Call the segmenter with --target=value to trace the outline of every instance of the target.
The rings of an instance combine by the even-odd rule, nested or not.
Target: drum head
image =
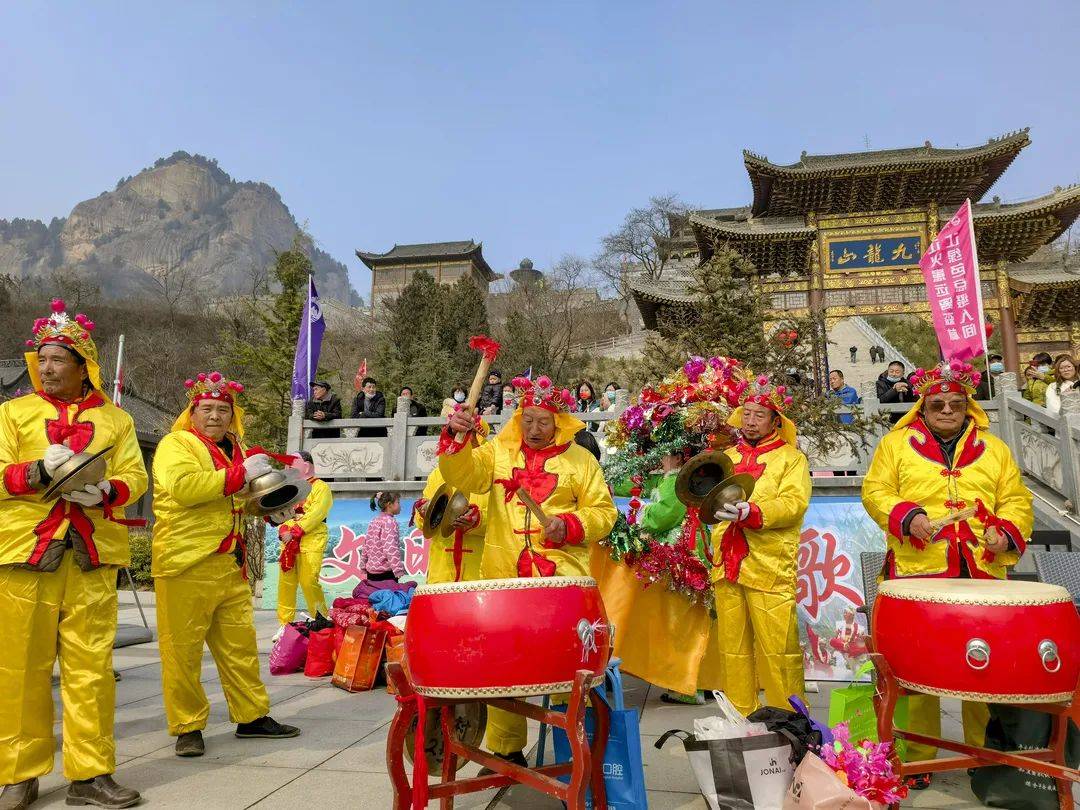
[[[877,594],[903,600],[955,604],[1016,606],[1050,604],[1071,601],[1070,593],[1064,588],[1044,583],[1010,580],[943,579],[916,578],[904,580],[889,580],[881,583]]]
[[[479,747],[483,741],[487,719],[487,708],[485,704],[477,702],[452,705],[453,719],[453,734],[456,739],[464,744]],[[444,751],[439,715],[440,709],[428,709],[425,718],[425,752],[430,773],[438,773],[442,766]],[[405,741],[405,755],[409,763],[413,762],[415,754],[415,737],[417,718],[414,717],[406,734]],[[461,769],[468,761],[460,757],[457,764],[457,770]]]

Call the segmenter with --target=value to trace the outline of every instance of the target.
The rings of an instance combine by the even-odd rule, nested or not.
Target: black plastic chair
[[[1080,553],[1062,552],[1037,552],[1033,554],[1036,571],[1040,582],[1057,585],[1065,588],[1070,594],[1074,602],[1080,605]]]
[[[864,606],[858,610],[866,615],[868,626],[871,616],[872,606],[877,596],[878,590],[878,579],[884,567],[886,556],[886,552],[861,552],[860,560],[864,599]]]

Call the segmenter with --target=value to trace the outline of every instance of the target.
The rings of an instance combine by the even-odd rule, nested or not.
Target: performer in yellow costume
[[[325,594],[319,580],[329,536],[327,517],[333,505],[333,497],[329,485],[314,476],[310,454],[302,450],[299,463],[308,474],[308,480],[311,484],[311,492],[304,501],[285,515],[271,515],[271,523],[279,526],[281,553],[279,559],[278,602],[277,611],[279,622],[283,626],[294,621],[296,613],[296,595],[298,586],[302,591],[308,612],[314,617],[317,613],[328,616]],[[274,519],[288,517],[283,521]]]
[[[796,447],[796,428],[782,411],[791,402],[783,386],[773,386],[764,376],[741,383],[740,404],[728,421],[741,432],[736,445],[725,451],[734,462],[734,472],[750,474],[757,482],[748,501],[727,504],[715,515],[720,521],[713,530],[714,564],[713,577],[725,692],[739,711],[747,715],[759,708],[758,683],[763,687],[767,704],[785,708],[790,695],[804,696],[803,661],[800,647],[796,611],[797,554],[803,517],[809,505],[811,486],[807,457]]]
[[[269,458],[261,453],[245,458],[241,409],[234,399],[243,387],[215,372],[187,381],[189,404],[160,443],[153,462],[155,522],[153,532],[152,573],[154,577],[165,708],[169,733],[177,738],[177,756],[201,756],[204,752],[203,734],[210,706],[200,681],[203,647],[208,645],[217,667],[237,737],[292,737],[300,733],[296,727],[279,724],[268,716],[269,697],[260,677],[251,593],[245,576],[242,503],[237,497],[248,481],[271,470]]]
[[[137,804],[141,796],[111,779],[115,768],[114,716],[115,684],[112,669],[112,650],[117,624],[117,569],[130,561],[124,507],[139,500],[147,486],[147,476],[132,419],[104,396],[92,333],[95,325],[81,314],[69,319],[63,301],[54,300],[50,317],[36,320],[25,361],[35,392],[0,404],[0,624],[6,636],[0,662],[0,808],[27,808],[38,796],[38,779],[53,770],[55,742],[51,675],[59,657],[63,711],[63,772],[70,781],[67,803],[119,808]],[[61,497],[42,497],[62,465],[76,453],[105,451],[105,477]]]
[[[1032,497],[1006,444],[990,433],[988,417],[973,398],[980,376],[970,365],[953,361],[912,378],[919,399],[877,446],[863,486],[862,499],[868,513],[886,533],[888,550],[883,576],[887,579],[909,577],[1005,578],[1008,568],[1022,556],[1033,525]],[[940,707],[938,697],[914,695],[909,698],[909,730],[940,737]],[[988,714],[985,704],[964,700],[962,714],[966,742],[982,746]],[[930,521],[970,508],[977,510],[974,517],[949,524],[935,534]],[[933,759],[937,749],[909,742],[906,756],[910,760]],[[913,778],[912,787],[925,788],[931,780],[928,774]]]
[[[484,544],[485,526],[484,517],[487,507],[488,495],[470,494],[470,508],[454,521],[452,539],[433,538],[429,554],[429,564],[427,583],[432,584],[476,580],[480,578],[480,569]],[[437,466],[429,475],[421,498],[415,505],[415,522],[423,529],[425,519],[423,511],[426,505],[445,481]]]
[[[618,515],[598,463],[589,451],[574,442],[574,436],[585,424],[567,412],[574,402],[568,390],[556,390],[546,376],[534,381],[518,377],[513,384],[521,393],[517,409],[493,441],[475,447],[453,441],[453,434],[472,432],[476,416],[466,408],[452,414],[441,441],[439,468],[447,483],[476,495],[489,494],[486,537],[480,573],[482,578],[503,578],[521,576],[589,576],[590,545],[609,533]],[[524,764],[523,748],[526,742],[526,719],[489,709],[486,743],[492,752],[518,764]],[[542,527],[516,495],[522,489],[540,505],[548,519]]]

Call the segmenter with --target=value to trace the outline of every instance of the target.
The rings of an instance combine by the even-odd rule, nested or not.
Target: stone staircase
[[[904,364],[908,374],[916,367],[900,350],[893,346],[863,318],[855,316],[839,321],[828,333],[828,348],[829,368],[843,371],[846,382],[862,394],[865,382],[874,382],[892,360],[898,360]],[[884,362],[871,362],[869,348],[874,345],[881,346],[885,352]],[[853,346],[857,347],[856,361],[852,363],[850,359],[850,348]]]

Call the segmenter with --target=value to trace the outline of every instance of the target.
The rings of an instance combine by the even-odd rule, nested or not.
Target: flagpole
[[[312,313],[311,309],[313,280],[311,274],[309,274],[309,279],[307,303],[307,315],[306,319],[307,327],[307,375],[304,384],[304,389],[307,393],[307,398],[311,398],[311,392],[310,385],[312,377],[311,360],[311,339]]]
[[[120,402],[120,381],[123,357],[124,339],[124,335],[120,334],[118,341],[118,345],[116,365],[114,377],[113,392],[112,399],[114,404],[119,406]]]

